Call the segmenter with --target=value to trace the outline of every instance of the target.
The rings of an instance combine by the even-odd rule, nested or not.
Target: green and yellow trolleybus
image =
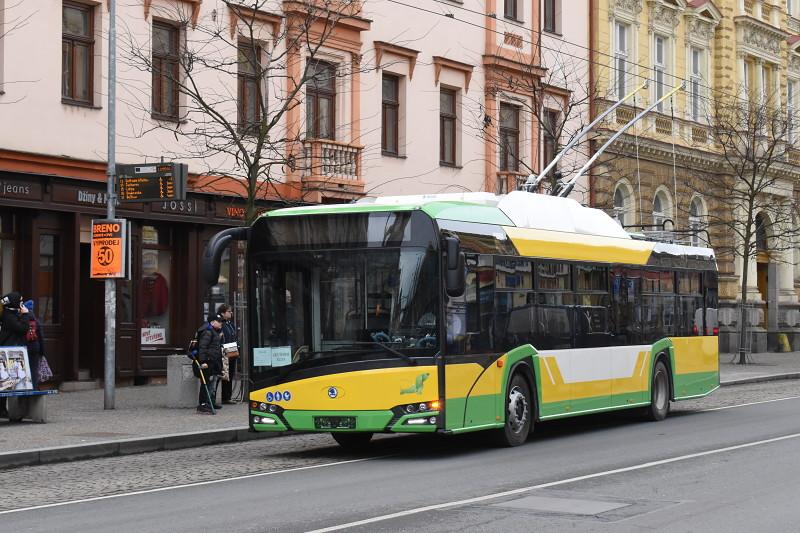
[[[230,239],[247,239],[250,403],[249,424],[252,431],[329,431],[342,446],[364,445],[376,433],[436,432],[450,434],[490,429],[506,445],[521,445],[538,421],[635,407],[652,420],[665,418],[672,401],[705,396],[719,387],[717,327],[717,269],[711,249],[635,239],[602,211],[583,207],[571,199],[515,191],[505,195],[474,193],[368,199],[352,204],[289,208],[267,212],[250,227],[225,230],[207,248],[209,271]]]

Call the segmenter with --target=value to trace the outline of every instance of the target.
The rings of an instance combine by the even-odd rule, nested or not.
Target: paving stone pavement
[[[444,439],[431,435],[377,435],[369,452],[365,454],[353,454],[340,449],[328,434],[295,434],[280,438],[125,456],[16,468],[2,472],[4,479],[13,479],[13,483],[0,483],[0,511],[172,486],[317,465],[340,461],[402,453],[417,454],[424,449],[426,454],[435,454],[437,449],[446,454],[456,450],[484,449],[488,444],[476,434]],[[800,381],[786,380],[724,388],[706,398],[676,403],[671,406],[676,415],[711,408],[800,395]],[[586,418],[549,422],[537,426],[541,439],[575,424],[618,424],[641,423],[622,411],[612,414]],[[275,477],[274,482],[279,483],[281,478]]]

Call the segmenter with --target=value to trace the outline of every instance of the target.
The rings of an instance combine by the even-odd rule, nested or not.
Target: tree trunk
[[[749,263],[749,253],[746,251],[743,255],[743,269],[741,281],[741,311],[739,323],[739,344],[738,349],[739,355],[738,364],[747,364],[746,358],[745,343],[748,328],[746,304],[747,302],[747,290]],[[744,249],[749,251],[749,248]]]

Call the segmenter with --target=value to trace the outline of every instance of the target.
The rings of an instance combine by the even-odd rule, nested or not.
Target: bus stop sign
[[[118,196],[120,203],[165,201],[186,199],[186,183],[188,175],[188,165],[177,163],[153,163],[149,164],[125,165],[116,165],[117,174]]]

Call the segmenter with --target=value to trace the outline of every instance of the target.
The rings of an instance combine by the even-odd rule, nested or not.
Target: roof
[[[652,253],[675,256],[690,256],[714,260],[713,249],[635,240],[612,218],[604,211],[583,206],[573,199],[520,191],[513,191],[502,196],[484,192],[394,196],[363,199],[355,203],[298,207],[271,211],[262,216],[298,216],[303,215],[422,210],[434,219],[489,224],[502,227],[517,247],[524,241],[525,255],[548,256],[580,260],[609,255],[606,260],[646,264]]]

